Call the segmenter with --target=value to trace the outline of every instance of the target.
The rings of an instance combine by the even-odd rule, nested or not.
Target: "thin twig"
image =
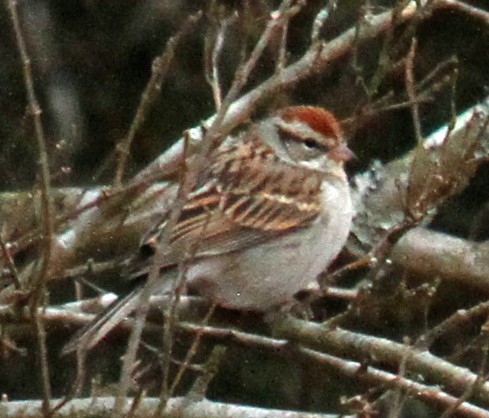
[[[196,333],[195,337],[190,348],[187,350],[186,356],[179,369],[173,381],[169,390],[170,396],[174,396],[173,395],[177,386],[180,382],[185,372],[189,367],[190,363],[197,352],[203,333]],[[208,311],[208,312],[201,322],[203,326],[207,325],[215,310],[216,306],[217,305],[213,304]]]
[[[85,380],[86,364],[86,352],[79,350],[76,354],[76,376],[72,384],[70,389],[65,397],[57,402],[53,408],[52,413],[54,415],[60,410],[69,402],[73,399],[78,396],[83,386]]]
[[[457,0],[437,0],[436,5],[440,7],[445,7],[453,10],[457,10],[474,18],[483,20],[485,24],[489,24],[489,12],[482,9]]]
[[[15,290],[20,290],[22,287],[19,277],[17,269],[9,248],[9,244],[5,243],[0,232],[0,248],[4,256],[7,263],[7,266],[12,276],[12,280],[14,284]]]
[[[416,94],[414,74],[414,61],[416,50],[417,41],[413,37],[409,52],[407,56],[406,62],[405,73],[405,81],[406,89],[409,100],[412,104],[411,109],[416,138],[419,145],[423,143],[423,139],[420,120],[419,113],[419,108],[418,104],[416,100]]]
[[[193,401],[205,398],[205,394],[210,383],[219,370],[219,365],[225,355],[227,348],[221,345],[216,345],[212,350],[206,363],[203,368],[204,372],[196,380],[187,396],[188,401]]]
[[[200,11],[195,14],[187,18],[179,32],[168,40],[164,52],[153,61],[151,77],[143,93],[135,116],[131,124],[128,134],[121,142],[117,144],[118,160],[114,182],[114,186],[120,187],[127,163],[128,158],[133,140],[137,131],[144,121],[148,110],[160,93],[161,87],[175,55],[177,49],[181,42],[200,19],[203,13]]]
[[[173,203],[172,208],[165,223],[165,228],[160,238],[156,253],[148,275],[147,281],[140,297],[140,303],[135,313],[135,319],[134,326],[129,339],[128,348],[124,357],[119,387],[114,408],[114,417],[120,416],[124,407],[125,399],[130,382],[133,366],[135,362],[136,356],[148,309],[148,303],[157,283],[160,279],[160,267],[169,247],[171,237],[171,233],[179,218],[187,197],[197,180],[196,173],[200,171],[190,169],[185,172],[182,180],[179,185],[177,196]],[[191,162],[195,163],[196,159],[188,162],[192,169]],[[176,282],[172,285],[176,288]]]
[[[463,309],[458,310],[448,318],[431,329],[418,339],[418,346],[424,349],[429,349],[434,343],[437,340],[444,335],[451,332],[455,332],[457,328],[467,327],[471,322],[489,314],[489,302],[483,302],[467,310]]]
[[[386,76],[391,65],[393,58],[392,46],[394,45],[394,40],[399,41],[394,35],[395,31],[396,31],[401,14],[405,6],[405,2],[399,1],[392,11],[392,23],[386,32],[379,55],[378,62],[374,75],[372,76],[368,86],[368,94],[370,98],[377,93],[382,82]]]
[[[311,37],[311,43],[313,44],[320,41],[320,36],[326,22],[330,17],[332,13],[336,10],[337,6],[337,0],[329,0],[325,7],[324,7],[317,13],[312,26]]]
[[[33,117],[35,134],[39,151],[39,158],[41,185],[41,194],[43,233],[42,261],[37,276],[33,282],[30,304],[30,311],[33,322],[33,330],[37,340],[37,355],[40,363],[41,375],[41,382],[43,389],[43,413],[47,418],[50,414],[50,406],[51,390],[44,325],[38,309],[43,302],[45,286],[47,280],[52,250],[53,230],[53,209],[50,186],[50,175],[48,153],[41,118],[41,110],[35,94],[30,60],[22,32],[17,10],[17,0],[9,0],[8,5],[14,30],[17,45],[21,59],[29,109]]]
[[[435,68],[419,82],[417,86],[417,90],[421,92],[426,88],[433,84],[435,79],[439,77],[439,75],[447,71],[451,68],[456,68],[458,64],[458,59],[453,56],[437,64]]]
[[[474,381],[473,384],[468,386],[462,395],[458,398],[456,403],[452,405],[444,411],[440,418],[448,418],[458,411],[459,407],[465,402],[469,400],[472,396],[474,392],[478,390],[481,386],[487,379],[487,366],[488,350],[487,335],[485,335],[486,339],[486,342],[483,347],[482,352],[482,360],[479,369],[477,377]]]
[[[359,11],[358,19],[357,20],[355,26],[352,30],[353,31],[352,36],[353,38],[351,44],[351,58],[350,65],[355,76],[355,83],[360,86],[367,99],[370,99],[369,91],[363,75],[362,76],[363,70],[359,63],[359,45],[362,38],[364,28],[367,24],[366,19],[366,13],[364,12],[365,4]]]
[[[269,44],[270,39],[277,28],[283,29],[288,24],[289,20],[301,10],[301,5],[292,6],[293,0],[284,0],[277,12],[272,13],[272,19],[267,26],[245,64],[241,66],[236,72],[235,78],[231,87],[222,105],[206,135],[213,142],[219,138],[219,130],[220,126],[224,121],[227,111],[231,105],[237,98],[242,89],[247,82],[251,73],[256,66],[259,59]]]
[[[220,59],[224,45],[226,33],[232,25],[236,22],[238,15],[235,13],[223,20],[213,40],[206,37],[206,49],[210,50],[210,44],[213,43],[212,50],[205,54],[209,57],[205,61],[205,77],[207,82],[211,87],[216,110],[218,111],[221,106],[222,100],[222,93],[219,66]]]
[[[171,296],[170,306],[165,310],[164,315],[163,338],[162,381],[160,392],[160,402],[154,416],[156,418],[162,415],[162,413],[166,408],[171,395],[170,378],[170,364],[173,357],[173,349],[175,325],[178,321],[178,307],[180,299],[180,290],[186,280],[186,275],[188,267],[187,263],[180,272],[173,288],[174,290]]]
[[[286,66],[287,62],[287,47],[288,25],[288,21],[283,26],[281,30],[280,41],[279,45],[277,62],[276,67],[276,72],[277,74],[281,73]]]

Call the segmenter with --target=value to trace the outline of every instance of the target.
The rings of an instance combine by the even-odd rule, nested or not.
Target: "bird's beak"
[[[350,150],[346,145],[342,144],[335,148],[330,151],[329,150],[328,156],[333,160],[337,162],[346,162],[352,159],[356,159],[357,158],[353,151]]]

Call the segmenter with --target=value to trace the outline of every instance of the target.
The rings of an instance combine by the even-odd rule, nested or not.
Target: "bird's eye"
[[[311,138],[308,138],[303,141],[303,142],[306,147],[310,149],[319,148],[319,145],[316,140],[315,140]]]

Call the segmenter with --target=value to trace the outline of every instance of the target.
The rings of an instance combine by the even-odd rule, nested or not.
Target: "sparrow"
[[[306,106],[290,106],[281,109],[236,136],[229,136],[209,154],[207,167],[202,175],[203,179],[188,196],[171,235],[169,247],[160,261],[160,277],[151,294],[170,293],[179,274],[179,265],[185,263],[185,287],[222,307],[265,312],[293,301],[296,293],[314,283],[318,275],[324,271],[341,250],[349,234],[353,212],[349,186],[343,164],[355,155],[347,146],[339,123],[332,113],[320,107]],[[114,327],[134,311],[140,301],[144,280],[152,266],[168,216],[166,216],[144,236],[138,255],[130,261],[129,279],[138,282],[136,288],[122,299],[118,300],[86,329],[82,329],[64,348],[64,353],[83,348],[90,349]]]

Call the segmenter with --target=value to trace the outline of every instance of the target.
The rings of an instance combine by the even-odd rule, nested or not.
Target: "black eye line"
[[[284,127],[277,126],[278,130],[278,135],[282,141],[287,140],[293,140],[300,143],[304,144],[307,148],[312,149],[322,149],[320,150],[328,151],[327,147],[324,146],[318,142],[313,138],[308,138],[304,139],[300,136],[283,128]]]

